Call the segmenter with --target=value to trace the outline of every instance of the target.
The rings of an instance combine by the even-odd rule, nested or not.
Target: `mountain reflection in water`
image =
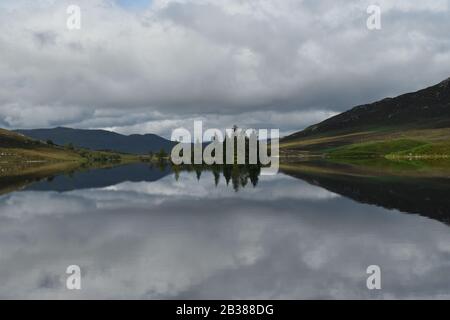
[[[324,166],[291,165],[283,167],[277,176],[261,176],[258,167],[210,167],[196,166],[177,168],[162,163],[156,165],[134,164],[102,169],[85,169],[51,177],[0,178],[0,185],[4,193],[0,198],[0,298],[56,298],[233,299],[374,298],[450,298],[449,278],[450,236],[448,221],[448,180],[441,178],[375,176],[356,174],[352,172],[325,170]],[[67,265],[78,264],[82,270],[82,291],[68,291],[65,287]],[[368,290],[366,286],[366,268],[373,264],[380,265],[382,272],[382,290]]]
[[[282,168],[281,173],[320,187],[359,202],[383,207],[387,209],[395,209],[407,213],[414,213],[429,217],[450,225],[450,179],[442,178],[383,176],[365,176],[349,174],[345,172],[325,173],[312,172],[307,170],[297,170],[292,164],[289,168]],[[261,168],[257,166],[222,166],[210,166],[196,165],[179,167],[170,165],[166,163],[152,164],[139,163],[109,168],[75,172],[45,179],[27,186],[24,190],[57,191],[62,192],[71,190],[108,187],[125,181],[134,182],[153,182],[172,174],[177,181],[182,171],[195,175],[196,179],[214,179],[214,184],[216,188],[221,179],[236,192],[243,188],[250,187],[256,187],[260,178]],[[203,173],[210,173],[213,175],[205,178]]]

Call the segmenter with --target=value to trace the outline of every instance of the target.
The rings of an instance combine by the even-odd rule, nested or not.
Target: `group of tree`
[[[165,150],[166,149],[161,148],[158,152],[149,151],[148,154],[149,158],[152,159],[156,159],[162,161],[167,159],[169,155],[168,154]]]
[[[194,143],[190,149],[191,155],[191,164],[200,164],[199,162],[205,163],[205,157],[210,156],[214,159],[216,164],[260,164],[260,154],[259,154],[262,143],[254,130],[248,135],[245,130],[240,129],[236,126],[234,126],[231,134],[226,134],[220,146],[216,143],[220,141],[216,135],[210,143],[201,143],[198,141]],[[196,156],[201,155],[203,159],[196,161]],[[222,160],[216,151],[218,148],[222,155]],[[180,151],[180,157],[184,157],[183,150]],[[208,149],[215,146],[210,153]]]

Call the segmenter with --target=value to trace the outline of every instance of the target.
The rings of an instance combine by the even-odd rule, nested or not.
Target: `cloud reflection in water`
[[[215,189],[213,179],[196,180],[192,173],[182,173],[178,182],[169,176],[155,182],[123,182],[113,186],[96,189],[77,190],[59,193],[51,191],[26,191],[0,197],[0,298],[257,298],[433,298],[450,298],[450,234],[447,226],[429,219],[356,203],[320,188],[283,175],[261,178],[257,188],[248,187],[236,193],[222,181]],[[71,264],[81,265],[83,274],[81,292],[65,290],[65,268]],[[383,290],[375,292],[366,289],[366,267],[371,264],[381,265]]]

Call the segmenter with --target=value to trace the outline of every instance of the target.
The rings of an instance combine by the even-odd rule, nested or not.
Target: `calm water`
[[[0,298],[180,298],[184,299],[211,298],[299,299],[312,298],[450,298],[450,256],[449,199],[450,183],[444,179],[379,180],[356,178],[342,178],[298,172],[256,177],[248,173],[227,173],[229,186],[224,175],[213,171],[173,173],[167,168],[161,170],[141,164],[76,173],[70,176],[60,176],[26,186],[23,190],[0,196]],[[82,270],[82,291],[68,291],[65,286],[67,265],[78,264]],[[375,264],[382,268],[382,290],[368,290],[366,286],[366,267]]]

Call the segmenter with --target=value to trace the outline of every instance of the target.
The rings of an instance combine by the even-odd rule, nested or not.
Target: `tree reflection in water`
[[[244,188],[250,184],[254,187],[257,186],[261,172],[261,165],[236,165],[194,165],[172,166],[172,170],[175,178],[178,181],[181,171],[193,172],[196,176],[197,180],[200,180],[203,172],[211,172],[214,179],[215,186],[217,187],[222,175],[224,178],[227,186],[231,184],[236,193],[240,188]]]

